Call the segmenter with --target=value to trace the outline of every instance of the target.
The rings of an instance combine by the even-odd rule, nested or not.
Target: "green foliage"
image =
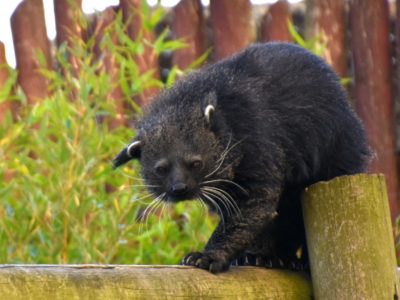
[[[312,38],[307,40],[302,37],[297,31],[295,27],[292,22],[288,21],[288,26],[289,32],[293,39],[295,43],[304,48],[308,50],[316,55],[321,56],[325,50],[326,48],[326,44],[323,40],[322,36],[318,35]]]
[[[49,79],[51,96],[30,107],[21,104],[20,118],[15,122],[9,115],[0,126],[0,245],[0,263],[105,263],[128,264],[177,263],[186,252],[201,248],[215,225],[215,218],[210,218],[194,203],[187,202],[164,209],[162,216],[159,208],[146,222],[137,221],[151,199],[141,186],[138,162],[117,170],[111,169],[111,160],[134,135],[131,129],[124,127],[110,129],[105,120],[114,118],[116,114],[114,103],[108,98],[115,85],[105,71],[101,60],[94,56],[95,37],[85,42],[77,39],[72,50],[63,45],[56,52],[56,59],[61,72],[41,70],[42,74]],[[132,57],[143,52],[146,41],[139,38],[135,41],[130,40],[125,33],[120,14],[109,27],[101,42],[102,51],[110,51],[120,67],[117,84],[122,87],[125,99],[135,110],[134,96],[149,86],[162,86],[162,83],[151,78],[151,72],[141,75]],[[175,49],[183,45],[179,42],[166,41],[162,35],[152,47],[158,52]],[[146,26],[150,28],[162,17],[163,12],[159,10],[152,12],[144,10],[149,17]],[[0,93],[0,99],[6,99],[16,79],[15,71]],[[77,77],[68,59],[71,55],[80,62],[81,68]],[[18,92],[14,100],[26,103],[25,96]],[[113,43],[113,36],[117,36],[118,44]]]

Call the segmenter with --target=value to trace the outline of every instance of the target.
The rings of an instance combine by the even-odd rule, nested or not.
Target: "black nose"
[[[186,193],[188,189],[187,185],[184,183],[177,183],[173,185],[171,189],[172,194],[176,196],[181,195]]]

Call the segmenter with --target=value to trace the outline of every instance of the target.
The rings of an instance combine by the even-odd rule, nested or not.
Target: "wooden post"
[[[202,6],[200,0],[183,0],[173,9],[172,28],[172,32],[175,39],[181,39],[188,45],[185,48],[176,50],[173,55],[173,63],[182,69],[185,69],[202,54],[205,50],[204,22]]]
[[[395,120],[400,116],[400,62],[400,0],[396,0],[396,13],[395,28],[396,52],[395,52],[397,64],[395,78],[394,90],[395,92],[395,101],[397,105],[397,112],[396,110],[397,117]],[[397,141],[396,145],[397,155],[397,172],[398,176],[397,189],[398,189],[397,193],[397,197],[400,198],[400,122],[396,121],[395,122],[396,139]],[[399,205],[399,211],[400,209],[400,203]],[[400,252],[398,255],[400,256]]]
[[[306,37],[310,38],[318,36],[322,37],[322,42],[326,44],[325,50],[323,53],[323,57],[334,69],[340,76],[345,76],[347,72],[346,45],[346,38],[345,1],[339,0],[326,0],[322,1],[318,0],[306,0],[306,18],[307,22],[306,27]]]
[[[124,111],[123,93],[118,83],[118,67],[117,63],[115,59],[108,49],[101,48],[101,41],[105,34],[106,29],[115,19],[117,7],[109,7],[103,11],[96,20],[96,23],[94,31],[94,35],[96,40],[95,47],[94,51],[97,59],[102,59],[104,71],[110,76],[111,82],[113,86],[112,90],[108,96],[109,100],[114,102],[116,109],[117,114],[115,118],[106,120],[108,123],[110,128],[112,129],[125,124]],[[115,45],[118,41],[117,38],[114,33],[111,37]]]
[[[44,16],[44,10],[42,0],[25,0],[18,5],[11,18],[11,26],[15,50],[17,66],[19,73],[18,78],[18,82],[27,96],[29,103],[34,103],[48,95],[48,81],[37,71],[41,67],[37,57],[39,51],[41,52],[45,61],[45,68],[52,68],[51,52],[46,30]]]
[[[250,0],[210,0],[210,14],[213,31],[213,35],[216,60],[224,58],[244,48],[250,44],[255,40],[255,32],[251,14],[252,13]]]
[[[5,48],[4,44],[0,41],[0,91],[4,86],[9,77],[8,65],[6,59],[5,52]],[[0,125],[3,120],[8,112],[12,111],[12,103],[9,99],[5,101],[0,103]]]
[[[398,299],[399,293],[399,287],[396,272],[396,261],[388,201],[384,175],[375,175],[360,174],[358,175],[338,177],[328,182],[321,182],[311,186],[305,192],[303,202],[303,213],[310,259],[313,288],[315,299],[377,299]]]
[[[391,70],[391,60],[389,38],[389,23],[388,4],[386,0],[374,1],[353,0],[350,7],[351,27],[351,39],[355,76],[355,107],[365,126],[370,145],[376,154],[368,169],[370,173],[384,173],[387,179],[392,221],[395,225],[395,220],[399,213],[398,176],[396,167],[397,163],[395,148],[395,132],[394,105],[391,82],[392,77]]]
[[[81,25],[79,22],[82,12],[81,8],[82,4],[82,0],[54,0],[54,8],[56,24],[57,35],[56,40],[58,46],[66,42],[69,48],[74,47],[77,39],[82,39],[83,37]],[[72,66],[75,77],[79,77],[80,63],[73,55],[70,55],[69,60]]]
[[[304,300],[311,299],[311,290],[308,278],[303,273],[250,267],[233,267],[229,272],[216,275],[211,274],[203,270],[180,266],[133,266],[109,265],[105,266],[95,265],[48,265],[14,266],[0,265],[0,294],[3,299],[20,300],[31,299],[51,300],[66,299],[100,299],[104,300],[113,299],[218,299],[267,299]]]
[[[154,33],[145,29],[143,25],[143,17],[140,13],[141,0],[120,0],[120,6],[122,10],[124,21],[127,25],[128,34],[132,40],[136,40],[139,36],[142,41],[146,41],[150,43],[154,41]],[[135,60],[138,65],[140,75],[148,71],[153,70],[153,78],[159,79],[158,61],[158,57],[151,47],[144,42],[144,51],[142,55],[136,56]],[[138,105],[143,106],[150,101],[151,97],[157,92],[157,88],[152,87],[143,91],[142,95],[135,97],[135,99]]]
[[[279,1],[271,5],[265,14],[262,19],[261,28],[261,34],[260,39],[265,42],[270,41],[283,41],[292,42],[292,38],[289,32],[288,26],[288,22],[291,21],[291,15],[289,3],[285,0],[279,0]]]

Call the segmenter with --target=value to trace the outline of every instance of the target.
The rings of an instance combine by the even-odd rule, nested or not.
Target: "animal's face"
[[[196,128],[191,128],[194,132],[187,134],[190,127],[178,129],[171,128],[161,131],[161,135],[156,134],[145,138],[141,154],[140,160],[142,167],[142,175],[150,191],[157,195],[164,195],[164,199],[171,201],[198,198],[202,184],[217,166],[218,157],[221,156],[222,147],[218,140],[212,132],[205,128]]]
[[[217,136],[215,129],[211,127],[215,104],[216,103],[203,105],[186,112],[166,109],[161,112],[155,113],[145,116],[136,139],[121,152],[114,161],[116,167],[133,158],[139,159],[142,166],[142,176],[149,191],[164,200],[174,202],[182,200],[199,198],[205,193],[204,189],[212,185],[219,185],[217,180],[233,178],[233,165],[230,150],[232,142],[229,136],[222,138]]]

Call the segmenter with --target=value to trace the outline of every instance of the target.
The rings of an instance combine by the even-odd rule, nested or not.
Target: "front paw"
[[[229,260],[226,255],[220,252],[203,252],[205,253],[197,252],[187,254],[182,261],[183,266],[184,265],[197,267],[208,271],[215,274],[216,273],[227,271],[229,268]]]

